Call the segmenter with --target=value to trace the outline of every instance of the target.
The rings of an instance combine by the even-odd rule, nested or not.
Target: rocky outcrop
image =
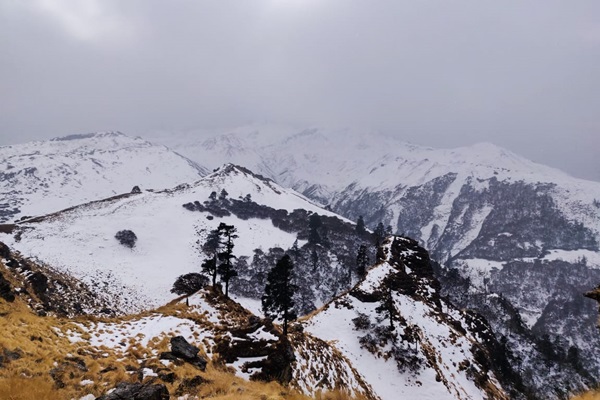
[[[98,398],[95,400],[169,400],[170,396],[166,386],[159,384],[145,384],[121,382],[109,393]]]

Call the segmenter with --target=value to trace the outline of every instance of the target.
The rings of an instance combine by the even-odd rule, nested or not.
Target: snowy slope
[[[195,248],[197,230],[205,234],[223,222],[237,226],[239,238],[235,242],[234,255],[239,256],[252,256],[254,249],[276,247],[289,248],[296,239],[296,234],[284,231],[274,226],[270,219],[251,218],[243,221],[234,215],[213,219],[209,212],[188,211],[182,204],[207,200],[211,192],[225,189],[234,200],[250,194],[254,202],[275,208],[291,211],[298,208],[324,215],[336,215],[320,208],[293,191],[253,175],[243,168],[228,165],[192,184],[161,192],[147,191],[137,194],[129,194],[91,203],[45,217],[20,224],[21,234],[18,239],[10,235],[0,234],[0,239],[11,247],[82,280],[98,290],[113,292],[116,298],[124,291],[135,297],[130,303],[139,309],[151,308],[165,303],[175,296],[169,292],[177,276],[190,272],[198,271],[202,260]],[[114,236],[119,230],[131,229],[139,239],[133,250],[120,245]]]
[[[389,332],[387,319],[378,316],[377,308],[381,303],[377,298],[384,289],[384,279],[402,271],[400,280],[409,279],[421,267],[406,259],[420,251],[410,240],[402,238],[389,239],[385,245],[386,259],[373,267],[362,282],[350,292],[336,299],[305,322],[306,330],[312,334],[329,341],[347,357],[372,386],[376,394],[384,400],[409,399],[462,399],[507,398],[493,374],[482,372],[484,368],[476,362],[474,343],[479,341],[465,315],[446,303],[440,302],[435,289],[422,279],[416,294],[406,290],[394,289],[392,293],[394,307],[400,315],[396,319],[395,331]],[[360,326],[354,322],[361,314],[369,318],[369,325]],[[420,366],[413,369],[400,365],[411,358]],[[486,384],[475,384],[477,374],[486,375]],[[416,332],[412,339],[407,338],[409,330]],[[421,261],[426,255],[419,254],[417,258]],[[402,249],[400,254],[396,253],[398,248]]]
[[[163,146],[155,145],[138,138],[132,138],[118,132],[108,132],[80,135],[75,135],[43,141],[0,147],[0,222],[16,219],[20,216],[39,215],[120,193],[128,192],[136,185],[144,189],[149,188],[159,189],[197,180],[207,172],[204,168]]]
[[[313,128],[295,132],[289,129],[280,129],[278,136],[272,127],[250,126],[201,140],[193,136],[177,135],[158,137],[152,139],[170,144],[187,156],[210,167],[227,162],[235,162],[267,176],[284,186],[292,188],[326,204],[341,214],[354,219],[362,214],[371,226],[382,220],[401,232],[410,229],[412,235],[435,250],[436,246],[447,247],[439,242],[440,236],[451,221],[453,206],[464,188],[471,188],[479,193],[485,193],[492,181],[510,185],[520,181],[528,185],[549,184],[548,192],[559,211],[588,228],[600,239],[600,183],[574,178],[556,169],[535,163],[490,143],[484,143],[453,149],[436,149],[409,144],[379,133],[347,130],[330,131]],[[435,192],[437,198],[431,205],[430,214],[416,226],[408,226],[398,218],[410,211],[403,199],[415,195],[414,191]],[[455,254],[465,248],[479,232],[474,227],[462,240],[443,250]],[[384,208],[384,213],[376,213],[380,206]],[[485,219],[485,215],[480,215],[480,223]]]

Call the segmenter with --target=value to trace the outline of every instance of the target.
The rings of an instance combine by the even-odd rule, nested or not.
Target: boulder
[[[201,370],[204,371],[208,362],[203,358],[198,356],[199,350],[198,348],[188,343],[184,337],[180,336],[176,336],[171,339],[171,354],[176,357],[181,359],[197,367]]]
[[[169,400],[170,396],[166,386],[161,384],[146,384],[121,382],[109,394],[105,394],[95,400]]]

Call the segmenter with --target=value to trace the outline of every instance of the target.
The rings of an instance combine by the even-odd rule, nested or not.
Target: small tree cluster
[[[198,249],[207,257],[201,265],[202,271],[210,277],[212,282],[212,287],[216,286],[217,276],[220,276],[221,280],[225,283],[225,296],[228,296],[230,279],[237,276],[237,272],[234,268],[233,261],[236,257],[233,253],[234,243],[234,239],[238,238],[237,230],[233,225],[229,225],[222,222],[217,228],[209,232],[204,242],[198,239],[196,243]],[[200,236],[202,232],[196,232]]]
[[[182,275],[177,278],[170,292],[180,295],[190,295],[198,291],[208,284],[208,278],[200,273],[187,273],[189,274]]]
[[[358,313],[358,316],[352,319],[352,321],[354,325],[355,330],[366,330],[371,328],[372,324],[368,315],[363,313]]]
[[[119,242],[120,244],[125,246],[129,248],[133,248],[135,246],[137,239],[137,237],[133,231],[129,230],[121,230],[116,233],[115,237]]]

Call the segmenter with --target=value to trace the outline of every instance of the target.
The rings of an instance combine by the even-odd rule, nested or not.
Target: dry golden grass
[[[570,400],[600,400],[600,391],[594,391],[592,392],[588,392],[574,397]]]
[[[158,312],[191,319],[200,324],[207,324],[206,318],[192,311],[183,304],[172,303],[154,311],[121,318],[93,318],[81,317],[73,320],[51,317],[38,317],[20,299],[11,304],[0,300],[0,333],[0,349],[21,350],[24,357],[6,363],[0,370],[0,400],[61,400],[76,399],[88,394],[99,396],[122,381],[137,382],[137,374],[126,370],[139,368],[138,359],[147,359],[145,366],[156,370],[164,367],[157,358],[151,355],[150,349],[160,352],[169,350],[169,338],[165,336],[151,340],[147,349],[132,341],[128,345],[124,356],[108,348],[93,348],[86,342],[71,343],[63,334],[69,331],[78,332],[84,340],[91,337],[76,324],[91,326],[97,322],[127,323]],[[232,374],[231,370],[210,362],[205,373],[188,364],[172,367],[178,378],[174,383],[165,385],[173,395],[182,381],[199,375],[210,382],[198,387],[195,393],[199,398],[249,400],[307,400],[311,398],[273,382],[259,382],[247,381]],[[315,398],[319,400],[348,400],[352,398],[341,392],[317,393]],[[63,388],[57,387],[49,371],[58,368],[55,374],[64,384]],[[87,371],[80,369],[71,361],[75,357],[85,363]],[[81,386],[82,379],[95,382],[88,386]],[[201,345],[201,354],[207,355]],[[145,378],[145,382],[154,378]]]
[[[53,388],[53,383],[49,377],[36,377],[30,378],[16,377],[12,377],[4,378],[0,378],[0,399],[9,400],[29,400],[33,399],[40,400],[54,400],[63,398],[67,398],[66,393],[61,393]]]

